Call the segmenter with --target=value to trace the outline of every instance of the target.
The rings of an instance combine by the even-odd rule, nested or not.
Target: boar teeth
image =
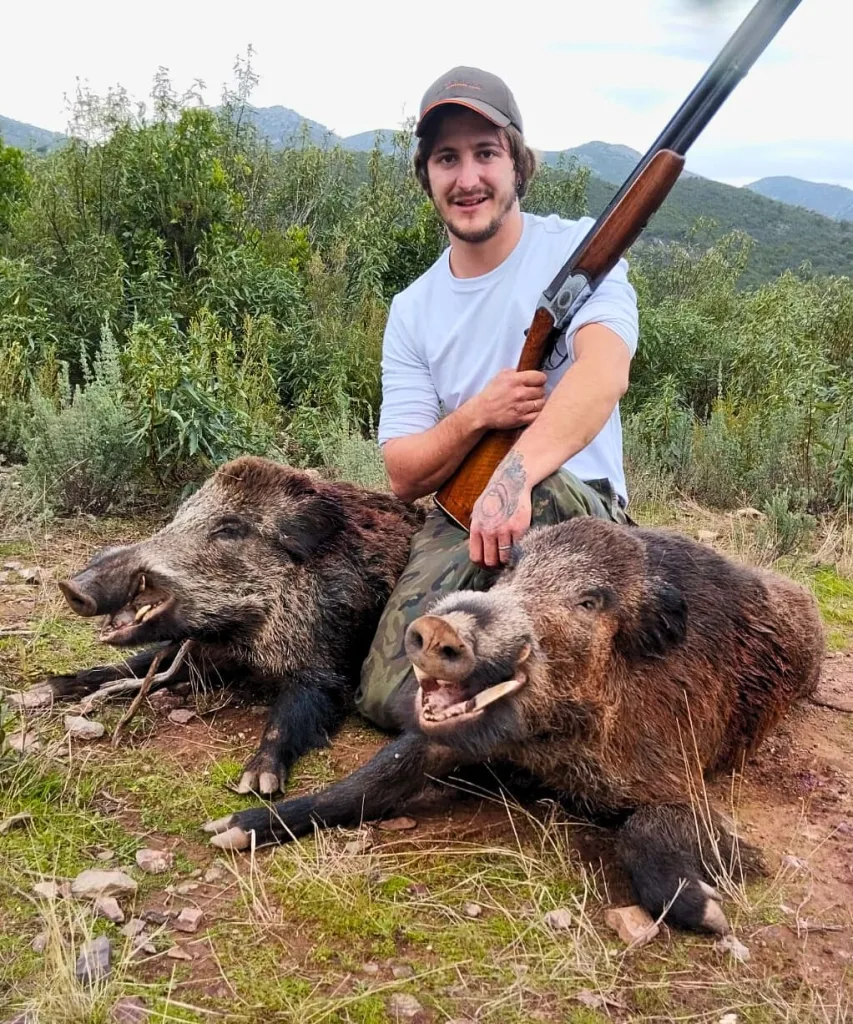
[[[526,680],[520,679],[510,679],[495,685],[480,692],[465,702],[454,705],[434,714],[429,708],[424,708],[424,717],[432,721],[439,722],[462,715],[479,712],[489,705],[521,688]]]
[[[137,622],[141,621],[145,616],[151,610],[153,606],[149,604],[143,606],[137,610],[134,621]]]

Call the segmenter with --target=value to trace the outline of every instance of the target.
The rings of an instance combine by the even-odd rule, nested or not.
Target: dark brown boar
[[[194,672],[210,679],[239,680],[248,687],[272,684],[278,691],[259,750],[247,765],[238,789],[271,794],[281,787],[294,760],[309,749],[322,746],[352,707],[358,673],[387,597],[407,563],[411,534],[422,524],[423,514],[390,495],[342,483],[323,482],[290,467],[255,457],[243,457],[222,466],[179,510],[169,525],[141,543],[101,551],[80,573],[61,586],[68,603],[79,615],[107,615],[100,639],[122,647],[161,643],[117,666],[101,667],[46,681],[49,694],[59,697],[83,695],[129,673],[144,675],[158,652],[167,654],[161,668],[167,668],[180,640],[196,641],[178,679]]]
[[[418,680],[409,691],[409,728],[360,770],[324,792],[264,810],[244,811],[208,825],[218,846],[244,848],[254,830],[257,841],[284,840],[319,826],[346,825],[400,812],[425,789],[426,781],[483,761],[520,768],[553,791],[574,810],[619,825],[618,848],[640,902],[656,916],[664,912],[680,927],[726,931],[726,920],[711,886],[716,852],[725,860],[734,855],[732,838],[717,819],[705,830],[691,803],[705,776],[739,767],[796,699],[809,695],[817,683],[824,646],[822,623],[814,599],[804,588],[776,574],[743,566],[674,532],[617,526],[597,519],[585,518],[529,532],[514,553],[513,564],[487,593],[459,592],[445,597],[407,629],[406,646]]]

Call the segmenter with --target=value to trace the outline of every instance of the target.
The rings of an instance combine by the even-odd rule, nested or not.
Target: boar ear
[[[337,501],[332,496],[315,493],[297,503],[292,513],[281,516],[277,522],[279,543],[295,562],[300,563],[307,561],[315,552],[345,526],[345,516]]]
[[[687,604],[680,590],[671,584],[658,578],[648,580],[643,594],[642,605],[638,616],[621,627],[615,638],[616,647],[628,658],[662,658],[670,649],[685,641],[687,626]]]

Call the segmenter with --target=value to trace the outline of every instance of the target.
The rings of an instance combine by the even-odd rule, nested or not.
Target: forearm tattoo
[[[481,517],[487,524],[499,520],[509,518],[517,509],[520,496],[525,487],[527,474],[523,464],[523,456],[515,451],[510,451],[500,464],[492,481],[479,499]]]

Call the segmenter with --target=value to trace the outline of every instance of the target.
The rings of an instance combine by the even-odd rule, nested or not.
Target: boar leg
[[[437,744],[417,733],[404,733],[381,750],[366,764],[352,774],[323,791],[265,808],[240,811],[204,825],[206,831],[216,833],[210,843],[224,849],[245,849],[251,846],[253,831],[255,845],[298,838],[312,832],[314,828],[355,827],[365,820],[372,820],[399,813],[428,787],[431,780],[445,777],[462,763],[459,753]]]
[[[87,696],[107,684],[129,676],[143,678],[158,654],[165,653],[159,667],[160,671],[168,669],[178,649],[178,644],[152,647],[115,664],[95,667],[75,674],[52,676],[21,695],[21,702],[26,706],[33,707],[51,703],[55,700],[61,700]],[[189,668],[182,667],[175,676],[174,682],[188,678]]]
[[[618,840],[619,857],[628,873],[639,902],[657,919],[667,907],[666,920],[680,928],[724,934],[730,930],[719,902],[722,896],[708,883],[714,876],[740,872],[753,873],[760,869],[758,851],[734,837],[718,818],[713,821],[710,835],[707,823],[690,805],[671,804],[643,807],[634,812],[620,829]]]
[[[343,675],[326,669],[307,669],[291,674],[281,681],[276,699],[270,711],[258,752],[248,762],[238,785],[238,792],[270,795],[283,788],[291,767],[299,757],[310,750],[328,746],[330,734],[339,727],[350,710],[352,683]]]

